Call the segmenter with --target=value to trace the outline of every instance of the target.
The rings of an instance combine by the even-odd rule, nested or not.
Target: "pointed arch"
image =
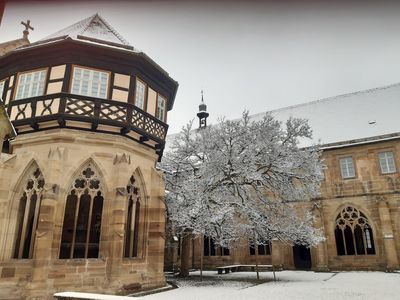
[[[102,188],[105,194],[108,190],[107,182],[106,178],[108,177],[108,173],[106,169],[102,165],[99,160],[98,160],[92,155],[88,156],[90,157],[86,157],[79,160],[77,162],[73,169],[70,169],[66,171],[65,176],[66,178],[70,178],[70,180],[69,181],[65,181],[65,183],[60,186],[62,190],[66,191],[67,194],[70,191],[71,185],[73,181],[79,174],[82,170],[83,168],[89,164],[93,166],[96,170],[99,177],[103,179],[102,182]]]
[[[127,193],[127,208],[125,228],[124,257],[130,258],[133,257],[138,257],[142,256],[143,252],[145,206],[146,193],[143,179],[140,169],[138,167],[129,179],[126,189]]]
[[[35,235],[38,223],[38,220],[43,191],[45,183],[43,174],[36,161],[32,158],[26,166],[15,187],[15,192],[11,206],[11,220],[16,220],[16,223],[12,225],[12,228],[9,228],[12,238],[13,236],[12,247],[12,252],[10,256],[17,259],[29,259],[33,257],[35,241]]]
[[[24,167],[21,168],[17,170],[13,180],[10,183],[10,189],[13,194],[12,194],[10,198],[14,200],[16,196],[20,193],[23,188],[23,183],[27,178],[34,168],[38,168],[44,173],[42,174],[46,174],[45,165],[44,166],[38,158],[37,158],[35,154],[31,153],[27,159],[26,163],[24,163]]]
[[[340,255],[364,255],[375,254],[375,248],[372,229],[369,221],[366,215],[360,210],[351,205],[347,205],[341,209],[335,220],[335,228],[334,233],[336,242],[337,254]]]
[[[60,253],[59,255],[60,259],[77,258],[97,258],[99,254],[100,237],[104,197],[104,184],[98,167],[91,158],[82,165],[75,173],[68,189],[66,200],[61,238]]]

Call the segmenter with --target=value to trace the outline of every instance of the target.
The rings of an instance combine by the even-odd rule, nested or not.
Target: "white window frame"
[[[352,156],[348,156],[346,157],[342,157],[339,159],[339,163],[341,172],[341,175],[343,179],[355,178],[356,177],[355,166]]]
[[[157,118],[163,122],[165,122],[166,108],[166,104],[167,100],[166,97],[163,96],[159,94],[157,94],[156,110],[156,114],[155,114]],[[160,103],[163,103],[162,107],[161,105],[160,107]],[[161,100],[163,101],[160,101]]]
[[[136,82],[135,97],[135,106],[143,110],[145,109],[146,97],[146,91],[147,87],[146,83],[138,78],[136,78]],[[143,86],[143,94],[141,94],[142,89],[139,89],[139,84]],[[143,96],[142,99],[139,99],[142,97],[137,97],[140,96],[138,95]]]
[[[5,80],[1,80],[0,83],[0,97],[3,101],[3,103],[5,103],[5,99],[2,98],[4,90],[5,84]]]
[[[14,100],[18,100],[33,97],[40,96],[44,94],[47,74],[47,69],[39,69],[41,70],[36,70],[22,73],[18,74],[18,78],[17,87]]]
[[[74,66],[73,68],[71,85],[70,90],[72,94],[76,94],[86,96],[98,98],[107,99],[108,97],[110,73],[106,71],[100,70],[84,67],[78,66]],[[81,71],[80,75],[77,75],[77,71]],[[105,83],[103,80],[105,76]],[[98,79],[96,77],[98,73]],[[85,83],[88,85],[85,87]]]
[[[396,171],[396,167],[395,162],[394,155],[393,151],[384,151],[378,153],[378,158],[381,171],[382,174],[386,174],[395,173]],[[388,161],[391,160],[391,163]]]

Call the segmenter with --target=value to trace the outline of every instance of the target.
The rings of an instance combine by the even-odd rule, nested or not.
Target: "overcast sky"
[[[209,121],[215,122],[218,117],[238,118],[244,109],[256,113],[336,95],[400,82],[400,6],[396,3],[380,1],[376,4],[368,4],[362,1],[333,5],[302,1],[274,1],[279,3],[252,1],[184,1],[84,2],[44,2],[20,2],[7,4],[0,30],[0,42],[21,37],[23,28],[20,21],[30,19],[34,29],[29,38],[33,42],[98,12],[132,45],[146,53],[166,70],[180,84],[173,111],[169,114],[170,133],[175,133],[197,113],[202,88],[210,116]]]

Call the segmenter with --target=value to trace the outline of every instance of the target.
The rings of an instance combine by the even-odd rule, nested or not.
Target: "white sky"
[[[119,2],[115,1],[67,2],[20,2],[7,4],[0,30],[0,42],[21,37],[23,28],[20,21],[30,19],[35,30],[29,36],[31,43],[97,12],[105,18],[130,44],[146,53],[166,70],[180,85],[173,110],[169,115],[170,133],[176,133],[190,119],[195,118],[200,100],[200,89],[204,89],[205,100],[210,114],[209,122],[214,122],[219,117],[238,118],[244,109],[256,113],[336,95],[400,82],[400,6],[395,3],[380,1],[375,5],[364,2],[330,5],[316,2],[294,1],[274,1],[279,3],[252,1],[235,2],[191,1],[174,2],[168,1]]]

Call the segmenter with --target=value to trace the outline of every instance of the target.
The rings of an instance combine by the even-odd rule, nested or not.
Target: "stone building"
[[[163,69],[146,55],[130,45],[100,16],[96,14],[37,42],[13,46],[0,56],[0,92],[18,136],[3,148],[0,165],[0,299],[46,299],[58,291],[78,291],[120,294],[164,285],[163,264],[165,221],[164,185],[161,173],[154,166],[162,156],[168,127],[166,123],[168,111],[172,109],[178,85]]]
[[[3,142],[6,141],[8,142],[9,140],[14,138],[16,137],[16,133],[14,128],[7,114],[6,109],[2,100],[0,96],[0,145],[1,149],[3,146]]]
[[[308,146],[314,143],[320,143],[326,168],[319,197],[310,201],[297,203],[298,208],[312,211],[316,228],[321,228],[326,238],[325,242],[312,249],[297,245],[287,245],[274,241],[258,247],[258,263],[263,264],[271,264],[288,269],[310,269],[319,271],[334,270],[376,270],[389,271],[399,268],[400,250],[400,124],[396,115],[399,108],[400,84],[348,94],[271,111],[272,116],[281,121],[286,121],[290,116],[308,119],[314,135],[314,141],[301,141],[300,146]],[[201,244],[199,239],[191,241],[190,258],[192,267],[197,268],[200,264],[200,255],[204,252],[204,266],[209,269],[218,266],[237,264],[256,264],[255,249],[245,240],[238,243],[230,249],[219,248],[208,238],[204,236],[204,249],[200,249]],[[180,251],[178,243],[171,243],[166,249],[166,269],[178,268]],[[252,115],[253,120],[261,118],[264,114]]]

